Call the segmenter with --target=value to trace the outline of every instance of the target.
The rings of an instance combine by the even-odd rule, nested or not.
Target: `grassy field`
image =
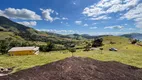
[[[1,55],[0,58],[0,67],[16,67],[14,72],[17,71],[28,68],[32,67],[46,64],[52,62],[63,59],[70,56],[69,54],[60,54],[57,52],[50,53],[52,52],[48,53],[40,53],[40,55],[34,55],[20,56],[15,56]]]
[[[105,45],[103,46],[104,50],[102,55],[100,50],[96,50],[85,52],[84,51],[80,49],[75,52],[74,55],[74,56],[81,57],[89,57],[97,60],[106,61],[115,61],[130,65],[140,67],[138,68],[142,68],[142,47],[141,47],[137,45],[133,45],[129,43],[127,38],[113,37],[105,37],[104,40],[105,40],[104,43]],[[0,67],[15,67],[15,68],[14,72],[25,69],[30,68],[36,66],[42,65],[53,62],[59,60],[69,57],[71,57],[71,53],[67,51],[52,51],[54,52],[50,52],[44,53],[42,52],[41,51],[39,55],[35,55],[19,56],[12,56],[4,55],[0,55]],[[112,47],[116,47],[118,50],[118,52],[112,52],[107,49],[111,48]],[[109,44],[109,41],[112,41],[118,42],[115,44]],[[108,39],[112,39],[110,40]],[[120,39],[117,39],[118,38]]]
[[[0,32],[0,40],[3,40],[7,38],[12,38],[14,40],[24,41],[24,39],[19,36],[17,36],[12,32]]]

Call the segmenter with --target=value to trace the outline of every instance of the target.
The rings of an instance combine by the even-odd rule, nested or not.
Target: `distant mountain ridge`
[[[81,40],[88,39],[92,39],[105,36],[109,36],[109,35],[93,36],[86,34],[73,34],[63,35],[55,33],[48,32],[38,31],[33,28],[22,25],[12,21],[9,19],[5,17],[1,16],[0,17],[0,32],[11,32],[18,36],[19,36],[26,40],[35,41],[40,41],[44,42],[51,41],[55,42],[59,41],[61,42],[65,41],[69,41],[73,39],[74,40]],[[128,34],[120,35],[123,37],[132,38],[142,40],[142,34],[138,33],[130,33],[132,34]]]
[[[128,34],[120,35],[123,37],[131,38],[141,40],[142,42],[142,33],[130,33],[132,34]]]
[[[25,26],[12,21],[9,19],[5,17],[1,16],[0,17],[0,31],[3,31],[12,32],[18,35],[27,40],[43,41],[46,41],[52,38],[53,41],[53,37],[56,38],[57,38],[57,37],[61,39],[61,38],[64,39],[74,39],[78,40],[85,39],[93,39],[97,37],[98,36],[91,36],[87,34],[81,34],[83,35],[77,34],[62,35],[60,34],[48,32],[38,31],[30,27]],[[55,38],[54,40],[56,40]]]

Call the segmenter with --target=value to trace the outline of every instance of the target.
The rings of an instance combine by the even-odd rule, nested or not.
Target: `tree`
[[[52,51],[54,47],[54,44],[53,43],[49,41],[48,43],[47,41],[46,50],[47,52]]]
[[[140,41],[136,39],[135,39],[131,41],[131,44],[135,44]]]
[[[10,45],[8,41],[6,40],[1,40],[0,43],[0,51],[2,54],[6,54],[10,48],[10,46],[8,45]]]
[[[67,43],[63,46],[67,49],[68,49],[72,47],[75,47],[75,44],[71,43]]]
[[[74,55],[73,53],[77,51],[76,50],[73,46],[73,48],[68,49],[72,54],[72,58]]]
[[[92,47],[101,47],[103,45],[102,41],[103,43],[103,39],[101,38],[97,38],[99,39],[94,39],[93,44],[92,42]]]
[[[46,45],[40,45],[40,51],[47,52],[52,51],[54,47],[54,44],[53,43],[49,41],[49,43],[48,41]]]
[[[91,43],[87,43],[86,47],[85,45],[85,50],[83,51],[89,51],[91,47]]]
[[[104,52],[101,52],[105,49],[101,48],[100,47],[101,53],[102,54]]]
[[[71,43],[66,43],[68,44],[64,45],[68,51],[69,51],[73,54],[71,55],[74,56],[73,53],[76,52],[75,44]]]

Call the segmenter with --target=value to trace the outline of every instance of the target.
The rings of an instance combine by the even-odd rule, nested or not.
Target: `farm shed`
[[[22,55],[38,55],[39,53],[39,47],[14,47],[12,48],[8,51],[9,55],[13,56]]]

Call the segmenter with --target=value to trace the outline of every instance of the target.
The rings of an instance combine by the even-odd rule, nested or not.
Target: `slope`
[[[3,32],[12,32],[10,33],[17,35],[15,36],[19,36],[28,41],[37,41],[44,42],[51,41],[55,43],[60,43],[60,44],[68,42],[72,40],[72,38],[62,35],[54,33],[45,32],[41,31],[38,31],[33,28],[22,25],[12,21],[12,20],[9,19],[5,17],[1,16],[0,17],[0,34],[3,34]]]

